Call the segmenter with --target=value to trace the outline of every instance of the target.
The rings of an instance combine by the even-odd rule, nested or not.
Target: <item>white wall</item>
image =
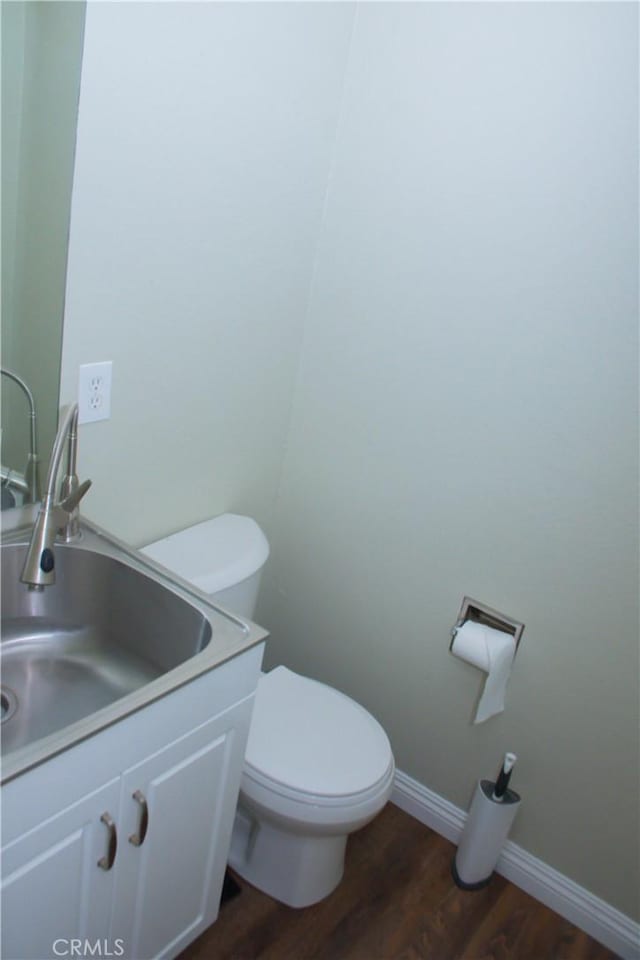
[[[95,479],[85,512],[136,544],[225,510],[250,511],[268,530],[282,459],[299,345],[353,13],[351,5],[89,3],[79,119],[63,354],[62,400],[75,396],[78,365],[93,360],[113,360],[112,419],[83,428],[80,445],[83,474]]]
[[[369,706],[389,730],[400,768],[465,809],[476,777],[492,775],[505,748],[521,755],[515,781],[525,800],[512,836],[522,846],[630,914],[637,910],[638,867],[637,222],[637,9],[619,5],[363,4],[358,10],[276,518],[273,557],[258,619],[272,630],[267,663],[282,661],[344,689]],[[526,623],[503,715],[478,727],[470,725],[482,675],[448,654],[449,630],[466,593]]]
[[[628,914],[636,912],[638,657],[637,564],[637,10],[626,4],[378,4],[335,4],[96,4],[89,7],[73,209],[62,398],[73,397],[79,362],[114,360],[112,420],[81,428],[82,474],[94,477],[85,512],[135,544],[229,508],[253,513],[267,528],[273,549],[258,617],[272,631],[268,657],[334,683],[368,705],[388,728],[400,768],[463,807],[477,776],[491,774],[505,748],[520,754],[516,780],[525,801],[513,835],[517,842]],[[481,675],[448,654],[449,631],[465,592],[527,623],[503,715],[478,728],[470,724]]]

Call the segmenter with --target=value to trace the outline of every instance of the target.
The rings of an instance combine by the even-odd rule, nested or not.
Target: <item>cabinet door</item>
[[[97,862],[104,857],[103,866],[107,867],[114,852],[114,833],[119,797],[119,779],[115,779],[5,846],[2,851],[2,956],[11,960],[40,960],[69,952],[68,940],[80,938],[93,941],[107,937],[114,882],[114,869],[101,869]],[[114,819],[114,828],[100,819],[103,813]]]
[[[203,929],[216,919],[237,795],[243,750],[234,749],[234,718],[243,717],[248,710],[235,708],[200,727],[125,773],[122,780],[121,819],[123,830],[123,847],[117,874],[118,889],[110,938],[122,938],[125,943],[125,955],[136,960],[173,957]]]

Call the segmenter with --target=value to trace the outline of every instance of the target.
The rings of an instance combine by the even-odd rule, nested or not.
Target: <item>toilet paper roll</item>
[[[485,684],[477,709],[474,723],[478,724],[503,711],[506,689],[515,653],[515,641],[514,636],[473,621],[467,621],[457,630],[451,649],[454,655],[487,673]]]

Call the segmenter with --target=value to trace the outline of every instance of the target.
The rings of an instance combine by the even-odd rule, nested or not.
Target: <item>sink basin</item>
[[[4,782],[13,770],[19,772],[199,675],[264,638],[264,632],[212,606],[203,595],[93,525],[83,523],[81,542],[55,546],[56,583],[34,592],[20,582],[29,530],[2,544],[2,614],[0,714]]]
[[[2,638],[0,649],[2,671],[1,692],[9,703],[2,719],[2,750],[9,752],[84,717],[150,682],[201,651],[211,639],[211,626],[205,616],[177,594],[119,560],[81,548],[56,550],[56,584],[39,592],[31,592],[19,580],[26,552],[25,546],[6,546],[2,550]]]

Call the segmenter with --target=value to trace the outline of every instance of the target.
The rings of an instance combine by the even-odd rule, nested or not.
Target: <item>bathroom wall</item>
[[[249,511],[269,530],[285,441],[293,383],[353,17],[351,5],[172,3],[88,4],[72,213],[61,395],[63,402],[76,395],[79,363],[113,360],[112,419],[82,427],[80,448],[82,472],[95,480],[84,510],[123,538],[139,544],[224,510]]]
[[[251,512],[266,526],[273,548],[257,618],[272,631],[267,657],[335,684],[371,707],[388,729],[400,769],[464,808],[477,776],[491,774],[505,748],[518,752],[517,784],[525,800],[512,837],[527,849],[630,915],[637,916],[638,545],[637,318],[637,9],[628,4],[369,4],[344,4],[96,4],[88,8],[72,224],[61,400],[73,397],[79,362],[114,360],[113,418],[81,429],[82,473],[94,477],[85,512],[137,545],[225,509]],[[470,723],[482,678],[448,653],[449,631],[465,592],[526,622],[504,714],[477,728]]]
[[[400,769],[465,809],[476,778],[493,774],[505,748],[520,754],[515,780],[525,800],[512,839],[630,915],[638,909],[638,560],[637,361],[638,357],[637,8],[604,4],[361,4],[357,14],[276,517],[273,555],[258,617],[272,632],[267,662],[282,662],[338,686],[368,705],[388,729]],[[465,593],[526,623],[503,715],[478,727],[470,725],[482,675],[448,653],[449,633]]]

